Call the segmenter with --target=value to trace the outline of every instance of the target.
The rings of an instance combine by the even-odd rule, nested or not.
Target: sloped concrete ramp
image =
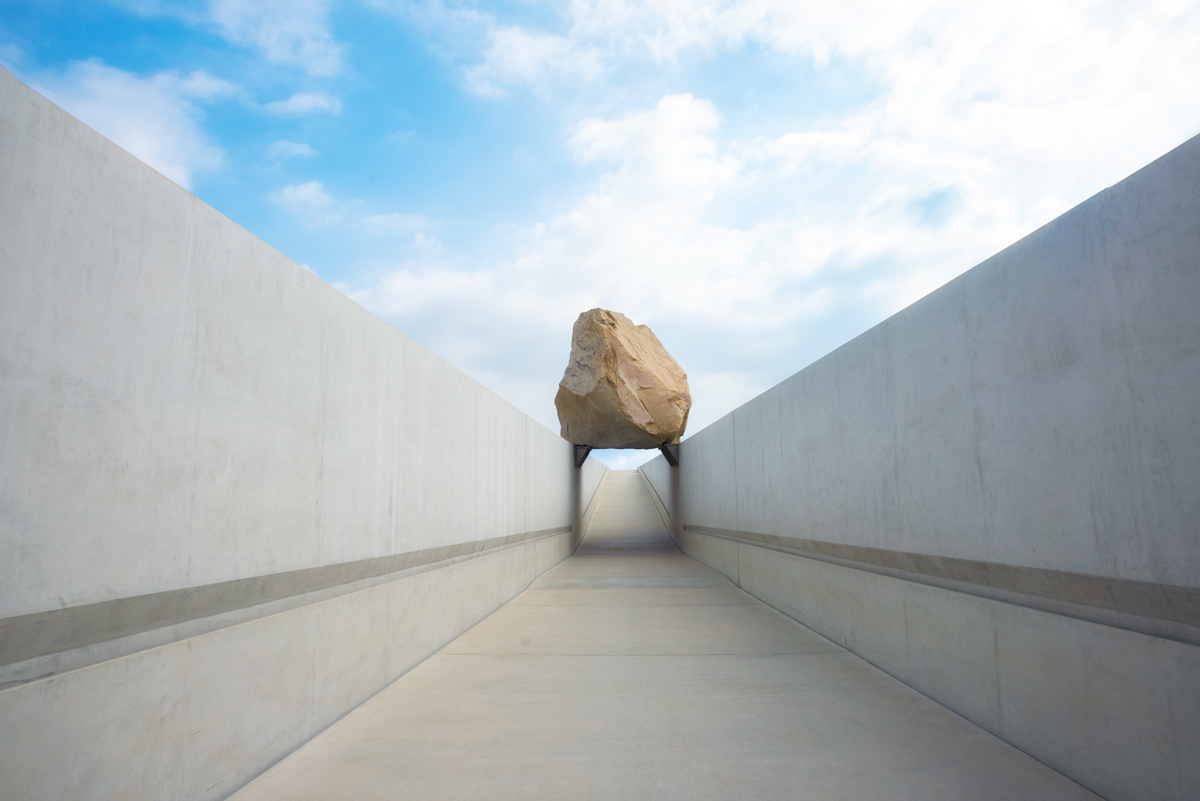
[[[526,799],[530,798],[727,799],[737,798],[894,799],[1095,799],[1093,794],[743,592],[718,573],[683,555],[672,543],[637,472],[611,472],[587,536],[575,555],[549,571],[526,591],[235,795],[237,801],[432,798]]]

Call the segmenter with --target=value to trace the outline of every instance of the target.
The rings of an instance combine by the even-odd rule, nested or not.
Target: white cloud
[[[315,157],[320,154],[308,144],[292,142],[288,140],[278,140],[270,145],[267,149],[266,154],[269,159],[278,160],[295,157]]]
[[[364,218],[362,222],[364,227],[369,231],[373,233],[404,232],[419,232],[429,228],[433,224],[430,219],[419,214],[397,213],[371,215]]]
[[[328,28],[329,0],[209,0],[209,16],[227,40],[235,44],[257,48],[271,61],[299,66],[311,74],[323,76],[337,75],[343,68],[343,45],[335,40]]]
[[[440,252],[442,244],[430,231],[437,223],[424,215],[399,212],[369,215],[362,215],[359,210],[363,202],[356,198],[334,199],[321,181],[314,180],[303,183],[285,186],[268,194],[269,200],[304,220],[310,226],[344,224],[347,230],[355,230],[381,236],[403,234],[420,253],[427,258]]]
[[[482,62],[466,72],[469,87],[479,95],[503,97],[509,87],[523,85],[539,90],[545,89],[549,84],[568,80],[596,78],[601,72],[596,49],[588,47],[580,47],[566,38],[538,31],[529,31],[517,26],[492,26],[487,34],[488,48]]]
[[[858,61],[884,85],[894,114],[905,108],[903,123],[933,135],[948,118],[955,123],[952,135],[969,132],[981,142],[1033,155],[1094,158],[1096,154],[1062,143],[1064,130],[1079,138],[1081,126],[1096,126],[1091,141],[1102,139],[1107,126],[1130,127],[1117,117],[1141,105],[1137,113],[1175,102],[1180,117],[1189,114],[1177,98],[1194,94],[1199,6],[1194,0],[1151,0],[1137,4],[1095,0],[1047,3],[1039,0],[968,4],[950,0],[849,0],[839,3],[798,3],[793,0],[575,0],[560,7],[563,36],[476,16],[475,23],[488,29],[480,63],[466,71],[469,87],[496,97],[521,84],[543,92],[550,85],[570,89],[582,78],[594,79],[622,68],[648,70],[687,54],[736,50],[748,44],[827,64],[833,58]],[[442,15],[461,25],[451,10]]]
[[[302,184],[286,186],[270,194],[269,199],[282,205],[290,211],[297,212],[325,209],[333,206],[333,200],[326,192],[323,184],[318,181],[310,181]]]
[[[309,225],[329,224],[340,221],[344,216],[345,210],[336,204],[321,182],[314,180],[305,183],[285,186],[268,194],[269,200],[281,206],[291,213],[304,218]]]
[[[370,285],[346,288],[353,297],[554,428],[553,386],[566,363],[570,326],[578,312],[600,304],[649,324],[691,374],[694,431],[1200,130],[1200,3],[1169,0],[1136,4],[1101,2],[977,4],[856,0],[835,4],[723,0],[623,2],[576,0],[563,6],[562,36],[477,17],[488,33],[467,78],[475,91],[500,96],[521,85],[550,96],[565,108],[601,107],[571,128],[564,144],[578,160],[606,170],[564,213],[494,240],[486,258],[468,260],[443,251],[391,265]],[[640,75],[683,55],[730,54],[748,45],[814,63],[795,67],[816,84],[839,71],[868,75],[874,98],[849,109],[836,103],[804,110],[819,123],[754,133],[754,118],[740,118],[732,141],[715,105],[692,94],[671,94],[646,107],[620,110],[623,97],[638,96]],[[570,70],[582,53],[587,69]],[[618,76],[616,87],[593,79]]]
[[[706,204],[718,190],[730,184],[740,169],[739,161],[727,155],[719,155],[712,134],[722,120],[711,102],[683,94],[665,97],[651,110],[615,120],[588,118],[579,124],[568,144],[584,162],[602,159],[617,163],[619,168],[605,176],[602,193],[607,196],[621,194],[623,202],[644,205],[666,202],[675,207]]]
[[[257,49],[270,61],[297,66],[313,75],[330,76],[339,74],[344,70],[343,44],[334,38],[328,27],[330,0],[208,0],[204,3],[193,0],[108,0],[132,13],[150,17],[172,17],[198,27],[215,28],[230,44]]]
[[[436,262],[406,264],[351,295],[553,428],[553,385],[566,361],[571,321],[580,311],[600,304],[650,324],[689,372],[696,402],[691,429],[697,429],[1186,138],[1200,123],[1200,94],[1190,80],[1200,61],[1173,27],[1174,46],[1128,38],[1128,21],[1116,20],[1091,43],[1057,57],[1083,62],[1057,65],[1050,41],[1014,42],[1018,57],[987,45],[990,28],[972,17],[969,31],[942,28],[940,45],[920,36],[887,56],[890,86],[880,99],[824,127],[721,144],[721,117],[712,103],[686,94],[663,97],[652,109],[580,121],[566,143],[577,158],[609,168],[569,213],[525,229],[509,253],[470,270],[443,253]],[[1115,50],[1125,64],[1156,71],[1166,90],[1107,73]],[[1002,70],[1023,70],[1024,59],[1052,84],[1044,87],[1034,75],[1006,76]],[[1171,70],[1158,66],[1166,51],[1175,54]],[[980,52],[956,39],[972,34]]]
[[[376,286],[347,290],[356,300],[406,331],[425,332],[421,341],[545,423],[554,426],[553,385],[566,363],[571,325],[579,312],[598,305],[622,310],[638,322],[669,325],[658,333],[671,350],[682,341],[670,336],[674,318],[703,319],[708,327],[727,330],[730,320],[759,314],[761,309],[744,307],[764,294],[763,280],[744,272],[759,234],[701,222],[697,216],[715,195],[737,179],[738,163],[718,150],[710,136],[720,119],[710,102],[684,95],[664,97],[654,108],[616,120],[590,119],[581,124],[571,142],[581,158],[606,160],[612,167],[579,206],[555,221],[521,231],[514,254],[473,270],[447,259],[410,263],[386,273]]]
[[[299,117],[319,113],[339,114],[342,109],[340,101],[336,98],[324,93],[315,92],[311,93],[296,93],[286,100],[271,101],[263,106],[270,113],[285,117]]]
[[[223,153],[200,128],[202,113],[196,102],[226,97],[236,92],[237,87],[199,70],[185,75],[166,71],[144,78],[93,61],[72,63],[61,76],[42,75],[30,80],[33,88],[97,131],[185,188],[190,189],[194,171],[215,169],[222,164]]]

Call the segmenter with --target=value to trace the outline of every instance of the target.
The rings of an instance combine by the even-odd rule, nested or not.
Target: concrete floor
[[[683,555],[671,542],[641,479],[634,470],[610,473],[587,537],[574,556],[544,574],[526,591],[235,795],[237,801],[435,798],[629,798],[728,799],[732,798],[895,799],[1092,799],[1096,796],[738,589],[722,576]]]

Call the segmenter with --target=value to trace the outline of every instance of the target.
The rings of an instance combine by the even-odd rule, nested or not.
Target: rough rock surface
[[[574,325],[570,360],[555,399],[562,437],[575,444],[597,448],[652,449],[664,444],[677,442],[685,431],[691,400],[686,374],[668,353],[648,326],[634,324],[622,314],[597,308],[581,314]]]

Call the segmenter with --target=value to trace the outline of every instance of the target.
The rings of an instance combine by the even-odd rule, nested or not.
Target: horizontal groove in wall
[[[0,619],[0,667],[173,626],[325,591],[320,599],[359,589],[367,581],[439,567],[445,563],[473,557],[571,531],[571,525],[404,553],[246,578],[131,597]],[[280,610],[273,607],[263,614],[272,614]]]
[[[737,542],[986,598],[1200,646],[1200,589],[1147,582],[898,551],[685,524],[686,531]]]

